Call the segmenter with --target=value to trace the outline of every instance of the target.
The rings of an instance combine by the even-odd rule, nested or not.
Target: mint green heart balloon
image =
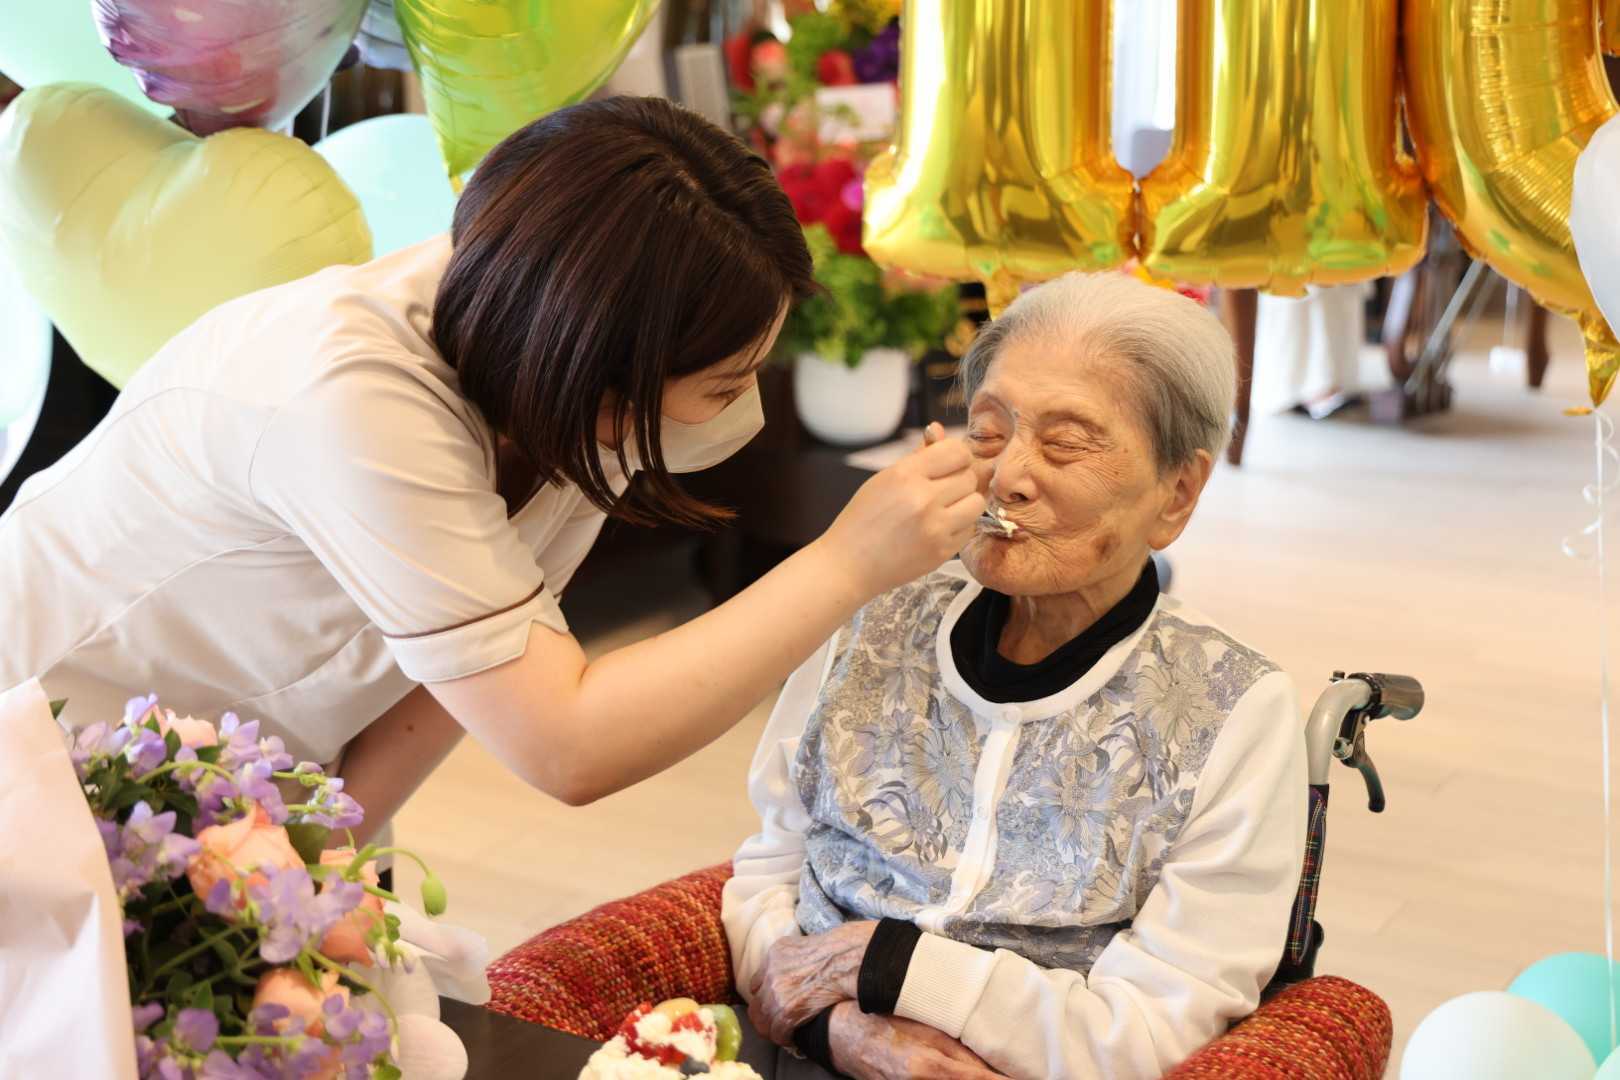
[[[0,72],[24,88],[56,82],[90,83],[116,92],[156,115],[166,116],[171,110],[146,98],[132,72],[115,61],[102,43],[87,0],[3,0],[0,4]]]
[[[1596,1061],[1604,1061],[1611,1056],[1609,992],[1604,980],[1605,969],[1610,967],[1603,956],[1589,953],[1563,953],[1540,959],[1516,977],[1508,989],[1509,993],[1538,1003],[1565,1020],[1582,1038]],[[1610,974],[1620,998],[1620,965],[1615,965]],[[1620,1066],[1616,1066],[1616,1075],[1620,1077]]]

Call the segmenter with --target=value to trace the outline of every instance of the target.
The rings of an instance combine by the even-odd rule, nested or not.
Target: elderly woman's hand
[[[756,1029],[779,1045],[791,1046],[796,1029],[831,1005],[858,998],[858,973],[876,925],[875,921],[851,922],[820,935],[784,937],[773,945],[751,989],[750,1019]]]
[[[1001,1076],[963,1044],[929,1026],[901,1018],[865,1014],[852,1002],[844,1002],[833,1010],[829,1033],[833,1062],[838,1071],[857,1080],[988,1080]]]

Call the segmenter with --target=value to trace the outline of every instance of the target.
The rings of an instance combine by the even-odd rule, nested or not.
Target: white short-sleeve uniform
[[[223,305],[172,340],[132,380],[102,423],[58,464],[28,480],[0,522],[0,688],[38,676],[51,697],[69,699],[63,722],[75,726],[118,717],[128,696],[153,690],[175,710],[213,718],[228,710],[263,721],[298,758],[331,762],[348,741],[417,684],[464,677],[522,655],[532,623],[566,630],[556,598],[597,537],[605,516],[572,485],[547,485],[511,519],[497,490],[495,435],[429,341],[431,305],[451,250],[442,236],[359,267],[339,267]]]

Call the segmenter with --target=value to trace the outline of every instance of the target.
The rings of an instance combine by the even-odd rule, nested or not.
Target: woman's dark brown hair
[[[540,482],[571,481],[597,506],[630,520],[707,524],[724,514],[683,492],[665,469],[660,449],[660,409],[665,379],[702,370],[762,342],[780,310],[814,289],[811,260],[791,205],[765,162],[729,133],[664,99],[617,97],[560,109],[509,136],[482,161],[459,200],[453,223],[453,254],[436,296],[432,333],[441,356],[458,371],[463,391],[492,425],[528,458]],[[620,505],[602,469],[596,436],[597,415],[610,390],[616,402],[616,430],[628,430],[643,466],[635,505]]]

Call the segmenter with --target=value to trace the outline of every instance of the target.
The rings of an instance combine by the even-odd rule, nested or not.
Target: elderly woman
[[[979,336],[962,367],[970,408],[968,439],[988,498],[1016,528],[983,531],[954,563],[870,602],[788,681],[752,764],[749,791],[764,824],[738,851],[722,909],[739,985],[761,1032],[853,1077],[1156,1077],[1255,1008],[1281,957],[1302,868],[1307,784],[1303,733],[1291,680],[1270,661],[1186,606],[1160,595],[1151,557],[1186,529],[1225,439],[1234,380],[1231,343],[1216,320],[1195,302],[1118,274],[1070,275],[1027,292]]]

